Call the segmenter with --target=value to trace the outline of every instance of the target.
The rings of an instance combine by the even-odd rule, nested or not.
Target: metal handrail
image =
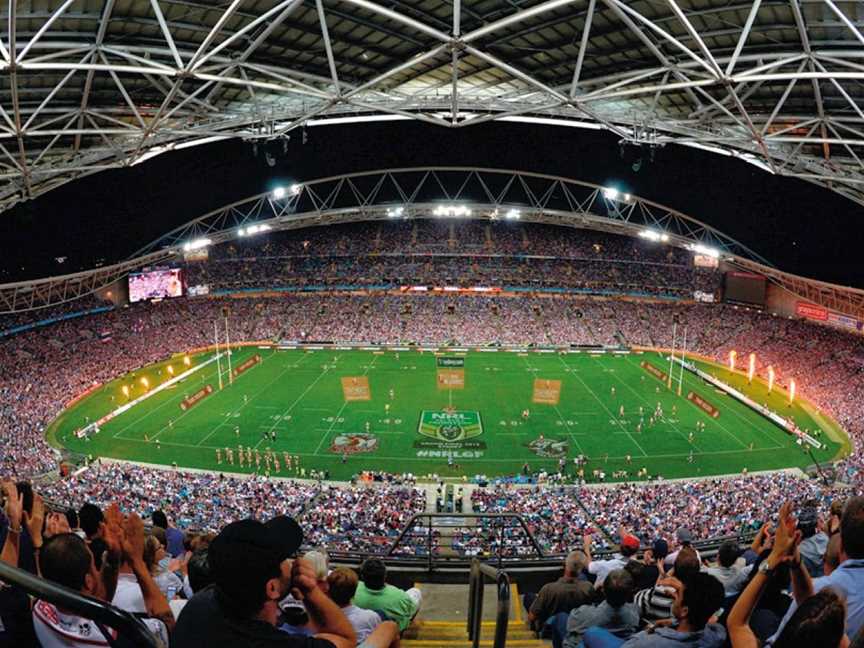
[[[476,559],[472,559],[469,583],[468,634],[473,648],[478,648],[481,635],[485,576],[495,580],[497,592],[497,602],[495,630],[492,648],[505,648],[508,630],[510,607],[510,580],[508,574],[504,571],[483,563]]]
[[[515,519],[529,538],[538,558],[544,558],[545,554],[522,516],[514,513],[476,513],[421,513],[413,515],[404,526],[399,535],[387,551],[386,556],[391,557],[402,542],[404,538],[414,527],[417,520],[426,520],[428,568],[431,572],[433,568],[434,557],[433,546],[433,532],[432,519],[489,519],[498,520]],[[503,542],[499,542],[499,549],[497,557],[499,567],[503,562],[504,557],[502,553]],[[503,540],[504,524],[500,528]]]
[[[119,609],[107,603],[38,577],[24,570],[12,566],[0,561],[0,581],[19,587],[31,595],[81,617],[93,620],[111,646],[119,645],[117,640],[105,627],[112,628],[134,645],[144,648],[159,648],[157,641],[141,620],[128,612]]]

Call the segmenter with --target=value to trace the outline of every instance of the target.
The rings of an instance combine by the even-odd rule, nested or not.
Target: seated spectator
[[[364,648],[397,648],[399,644],[399,626],[393,621],[382,621],[381,617],[374,611],[362,609],[351,603],[358,586],[359,579],[355,571],[349,568],[337,568],[330,573],[327,579],[329,584],[329,595],[342,610],[346,616],[357,634],[358,645]]]
[[[660,577],[662,568],[666,557],[669,551],[668,546],[668,542],[662,538],[658,538],[653,543],[651,548],[645,550],[642,561],[645,567],[640,578],[634,583],[637,591],[653,586]]]
[[[303,534],[297,522],[286,516],[278,516],[265,523],[252,520],[244,520],[228,524],[209,545],[208,560],[214,584],[195,594],[182,611],[172,641],[172,648],[189,648],[203,646],[210,648],[242,646],[301,648],[355,648],[356,634],[344,614],[320,589],[311,566],[303,559],[291,559],[303,541]],[[281,632],[276,628],[280,613],[278,604],[291,591],[302,600],[320,631],[313,637],[292,635]]]
[[[303,602],[289,593],[279,604],[283,614],[284,623],[280,625],[279,629],[292,634],[314,635],[316,631]],[[319,589],[327,595],[329,588],[327,577],[329,572],[328,555],[322,550],[313,550],[305,553],[303,558],[309,565],[313,571]]]
[[[154,527],[158,527],[165,530],[167,541],[166,547],[169,554],[174,558],[181,556],[184,552],[184,535],[180,530],[172,526],[170,526],[166,515],[163,511],[157,510],[152,513],[151,518]]]
[[[591,547],[592,541],[590,532],[585,534],[583,540],[583,549],[589,562],[587,568],[588,573],[596,576],[595,585],[598,589],[602,586],[607,574],[616,569],[622,569],[626,565],[630,558],[638,552],[640,544],[639,540],[635,536],[628,534],[622,532],[619,534],[621,538],[620,547],[620,552],[613,555],[613,559],[593,561],[591,554]]]
[[[823,562],[823,574],[826,576],[830,575],[840,565],[840,556],[842,548],[841,538],[839,534],[834,534],[830,539],[828,543]]]
[[[103,559],[101,571],[97,570],[92,552],[80,537],[70,532],[64,532],[53,536],[43,545],[40,555],[40,564],[43,577],[71,589],[105,601],[116,586],[117,574],[122,560],[130,565],[138,581],[145,600],[145,624],[162,646],[168,646],[168,633],[174,625],[174,619],[167,602],[150,575],[143,560],[144,536],[143,524],[135,513],[124,519],[115,506],[108,510],[104,531],[108,548]],[[53,646],[109,646],[108,642],[96,623],[89,619],[77,616],[45,601],[37,600],[33,607],[33,620],[36,633],[42,647]]]
[[[864,496],[848,498],[842,514],[840,530],[840,564],[831,574],[815,579],[812,583],[813,591],[818,592],[829,586],[845,599],[847,609],[846,626],[848,635],[853,636],[864,626]],[[796,602],[792,604],[782,621],[779,630],[774,639],[780,636],[800,603],[796,593]]]
[[[596,627],[605,629],[611,634],[624,640],[639,628],[639,611],[632,602],[634,586],[632,576],[626,570],[620,569],[608,573],[603,586],[604,600],[597,605],[583,605],[574,609],[570,613],[566,623],[567,634],[563,644],[564,648],[579,648],[583,635],[589,627]]]
[[[799,646],[824,646],[832,648],[847,645],[846,634],[846,606],[842,598],[829,586],[814,595],[813,586],[800,552],[803,531],[796,529],[798,523],[791,515],[791,504],[786,502],[781,509],[776,533],[771,551],[738,599],[727,620],[728,631],[733,648],[758,648],[760,644],[750,625],[750,618],[761,596],[780,565],[785,564],[789,566],[792,576],[792,584],[796,600],[799,605],[773,643],[773,648],[791,648]]]
[[[635,603],[639,609],[642,621],[649,623],[671,618],[673,605],[675,596],[674,591],[663,586],[659,580],[654,586],[640,591],[635,595]],[[671,574],[679,580],[687,579],[699,572],[701,567],[695,550],[686,549],[679,552]]]
[[[678,543],[678,549],[675,551],[667,555],[665,559],[665,565],[668,567],[674,564],[678,556],[679,552],[683,549],[691,549],[696,552],[697,558],[701,564],[701,556],[697,550],[692,546],[693,540],[693,535],[689,529],[682,527],[676,531],[676,539]]]
[[[698,572],[683,581],[673,577],[661,580],[660,584],[670,589],[674,594],[672,610],[672,622],[660,623],[633,636],[621,645],[627,648],[675,648],[679,647],[706,648],[720,648],[726,642],[726,630],[720,625],[709,621],[721,607],[723,600],[723,587],[718,580],[709,574]]]
[[[81,529],[85,536],[85,540],[89,543],[99,534],[101,525],[104,519],[102,511],[99,507],[91,503],[85,503],[81,508],[78,515]]]
[[[165,559],[170,558],[155,533],[145,537],[144,560],[159,589],[170,602],[182,589],[182,582],[176,574],[166,569]],[[154,527],[154,531],[160,529]]]
[[[722,542],[718,550],[717,565],[709,568],[705,571],[718,579],[724,587],[726,597],[736,596],[743,589],[750,571],[750,567],[743,567],[737,563],[741,553],[738,543],[732,539]]]
[[[21,648],[38,645],[34,631],[29,597],[24,590],[16,586],[11,586],[4,583],[0,588],[0,647]],[[4,537],[0,560],[13,567],[18,567],[21,552],[25,550],[21,542],[25,526],[33,520],[23,510],[24,495],[19,493],[12,481],[2,483],[6,500],[1,527]],[[46,528],[45,538],[50,535]],[[50,517],[48,521],[50,528]]]
[[[811,576],[816,577],[824,575],[823,568],[823,562],[829,539],[829,535],[825,532],[826,523],[818,517],[815,503],[810,503],[801,513],[798,523],[803,537],[799,549],[801,557]]]
[[[419,589],[413,588],[406,591],[385,583],[386,575],[386,568],[383,562],[377,558],[368,558],[361,567],[361,579],[354,597],[354,603],[357,607],[378,612],[383,618],[396,621],[399,626],[401,632],[406,629],[420,608],[421,596]]]
[[[540,631],[548,619],[559,613],[569,613],[572,609],[590,602],[594,599],[594,589],[592,585],[580,577],[587,564],[586,555],[581,551],[577,550],[570,553],[564,561],[564,575],[555,582],[545,584],[538,594],[526,594],[524,598],[525,605],[528,610],[527,619],[531,628],[536,631]]]

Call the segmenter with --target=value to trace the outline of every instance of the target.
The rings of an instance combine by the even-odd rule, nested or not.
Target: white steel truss
[[[219,208],[186,223],[140,249],[126,262],[88,272],[41,280],[0,285],[0,313],[34,310],[72,301],[113,284],[132,271],[148,265],[182,262],[185,245],[206,239],[209,246],[240,238],[242,228],[266,225],[271,232],[364,221],[384,221],[420,218],[447,218],[441,213],[456,214],[459,218],[540,223],[637,236],[649,230],[666,238],[666,244],[693,249],[694,243],[715,250],[725,263],[763,275],[792,293],[836,311],[864,320],[864,290],[843,287],[784,273],[744,245],[696,219],[670,208],[634,195],[622,194],[607,187],[556,176],[510,170],[467,167],[420,167],[364,172],[312,180],[282,188],[279,192],[259,194]]]
[[[188,0],[8,0],[0,14],[0,211],[88,173],[136,163],[167,151],[225,138],[268,139],[281,137],[305,125],[374,117],[414,119],[454,129],[498,119],[536,121],[610,130],[626,141],[653,147],[677,143],[738,157],[770,172],[817,183],[864,205],[864,4],[858,0],[396,0],[232,0],[220,3]]]

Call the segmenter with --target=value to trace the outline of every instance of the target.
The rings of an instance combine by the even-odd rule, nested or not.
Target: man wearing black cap
[[[299,526],[291,517],[279,516],[266,523],[250,520],[243,520],[227,525],[209,546],[208,559],[214,584],[195,595],[185,607],[178,620],[171,648],[248,646],[259,648],[355,648],[356,636],[351,625],[338,606],[319,589],[313,568],[302,559],[292,558],[302,543],[303,535]],[[313,637],[286,634],[276,629],[280,615],[278,603],[290,592],[295,598],[302,599],[311,619],[320,632]]]

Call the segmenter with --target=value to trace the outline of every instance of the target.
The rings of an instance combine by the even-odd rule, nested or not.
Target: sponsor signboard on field
[[[558,405],[560,399],[561,385],[561,380],[535,379],[533,389],[532,402],[538,404]]]
[[[449,357],[446,356],[442,357],[437,357],[437,367],[464,367],[464,357]]]
[[[706,413],[713,418],[718,418],[720,414],[719,410],[706,400],[694,392],[690,391],[687,395],[687,399]]]
[[[640,366],[646,371],[659,380],[665,383],[668,379],[668,374],[659,369],[652,364],[646,361],[641,361]]]
[[[235,378],[247,371],[257,364],[261,362],[261,357],[259,354],[255,354],[254,356],[248,359],[235,368],[232,373]]]
[[[190,396],[181,401],[180,406],[181,410],[185,411],[201,401],[207,396],[213,393],[213,387],[208,384]]]

